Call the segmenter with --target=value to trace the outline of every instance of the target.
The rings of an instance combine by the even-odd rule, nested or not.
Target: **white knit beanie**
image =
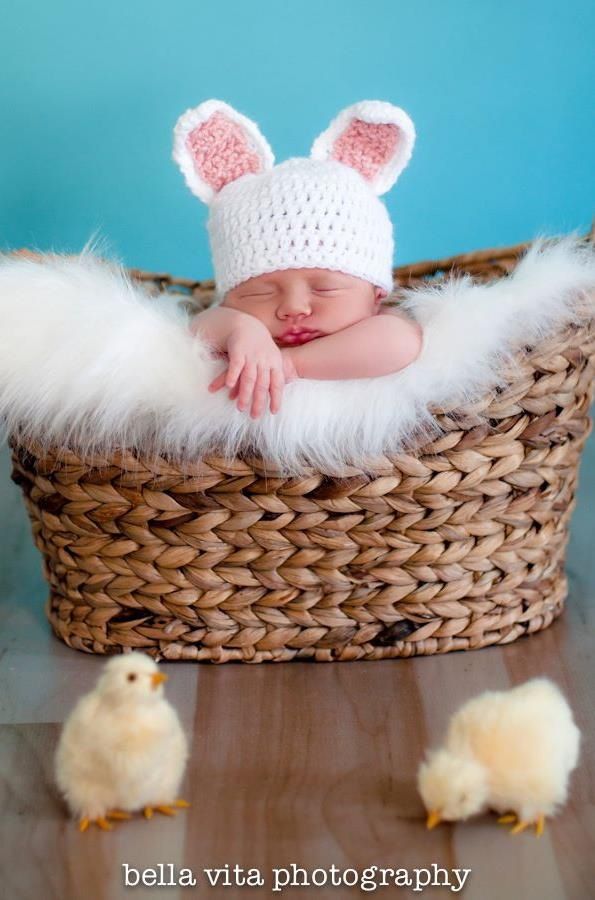
[[[221,302],[227,292],[251,277],[279,270],[304,267],[332,269],[367,280],[390,294],[393,288],[393,227],[385,205],[378,197],[390,189],[409,161],[415,139],[415,129],[409,116],[400,108],[381,101],[362,101],[344,109],[313,143],[309,158],[291,158],[275,167],[273,152],[255,124],[223,101],[211,99],[186,112],[176,121],[173,154],[191,191],[209,206],[208,228],[215,275],[217,302]]]

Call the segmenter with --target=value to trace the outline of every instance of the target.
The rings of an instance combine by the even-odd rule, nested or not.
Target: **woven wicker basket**
[[[472,408],[434,411],[446,434],[405,454],[382,458],[373,477],[355,468],[334,479],[314,471],[297,478],[271,477],[271,465],[251,456],[231,462],[214,455],[181,470],[165,457],[156,466],[125,450],[109,458],[83,458],[63,447],[47,454],[12,440],[13,480],[21,486],[50,589],[47,614],[57,636],[76,649],[105,654],[139,647],[157,658],[252,662],[301,660],[340,661],[426,655],[506,643],[546,627],[561,613],[567,592],[564,559],[581,449],[590,428],[589,411],[595,359],[595,333],[592,326],[571,327],[523,354],[506,390],[494,392]],[[406,286],[456,270],[486,281],[510,271],[527,244],[397,268],[396,280]],[[132,270],[133,276],[162,290],[186,293],[189,302],[202,309],[212,300],[213,281],[195,282]],[[479,411],[489,418],[478,424]]]

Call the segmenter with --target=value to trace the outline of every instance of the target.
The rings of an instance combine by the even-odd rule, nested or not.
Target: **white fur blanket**
[[[171,293],[156,298],[131,279],[119,263],[103,261],[87,248],[77,257],[47,254],[40,262],[11,255],[0,256],[0,413],[5,433],[17,432],[45,446],[56,445],[109,454],[115,447],[131,447],[150,455],[157,451],[187,462],[214,451],[230,459],[247,450],[264,458],[279,475],[303,475],[311,468],[327,474],[340,474],[350,465],[365,467],[365,460],[404,450],[412,434],[437,428],[428,407],[449,408],[477,397],[502,381],[503,367],[515,350],[573,322],[595,314],[595,249],[574,234],[555,240],[537,239],[511,275],[486,285],[476,284],[468,276],[405,291],[404,305],[425,329],[421,356],[404,371],[380,377],[337,381],[298,380],[285,386],[281,411],[274,416],[268,410],[257,420],[238,410],[225,389],[211,394],[206,387],[224,365],[200,338],[189,335],[189,312]]]

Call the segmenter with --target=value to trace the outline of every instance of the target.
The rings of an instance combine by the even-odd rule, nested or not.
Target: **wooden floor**
[[[458,886],[453,869],[472,869],[461,893],[467,899],[585,900],[595,896],[595,617],[595,440],[591,436],[583,462],[579,503],[574,516],[569,558],[570,596],[565,613],[547,630],[502,647],[425,658],[329,664],[293,663],[257,665],[168,664],[168,694],[178,708],[193,743],[184,794],[193,807],[172,819],[134,820],[107,834],[94,830],[81,835],[66,817],[52,782],[52,759],[61,724],[77,697],[92,686],[104,661],[67,648],[51,635],[43,613],[46,590],[19,492],[10,480],[8,451],[0,453],[0,897],[33,899],[124,898],[123,864],[142,869],[163,863],[192,868],[198,886],[138,888],[131,896],[166,897],[349,897],[360,895],[359,887],[301,887],[272,893],[272,869],[287,867],[361,872],[370,866],[415,870],[440,866]],[[582,761],[572,777],[570,802],[539,839],[529,832],[514,837],[488,817],[427,832],[415,782],[416,771],[425,747],[439,741],[450,713],[464,700],[486,688],[505,688],[539,674],[552,677],[568,695],[584,737]],[[261,888],[209,888],[204,868],[259,867],[266,884]],[[393,886],[377,889],[382,896],[419,897],[423,892]],[[426,888],[431,898],[451,895],[450,888]]]

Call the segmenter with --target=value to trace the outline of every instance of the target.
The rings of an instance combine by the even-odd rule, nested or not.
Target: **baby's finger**
[[[238,409],[242,410],[246,408],[251,399],[254,386],[256,379],[256,365],[251,362],[246,362],[240,377],[241,382],[238,399]]]
[[[233,355],[230,359],[227,375],[225,382],[226,386],[230,388],[234,386],[238,380],[246,364],[246,360],[244,356],[237,356]]]
[[[258,375],[254,389],[251,416],[256,419],[264,410],[266,400],[269,390],[270,374],[270,370],[268,366],[262,366],[258,365]]]
[[[226,378],[227,370],[228,369],[224,369],[209,385],[209,390],[214,391],[218,390],[224,386]]]
[[[270,388],[270,409],[273,414],[277,413],[281,406],[281,401],[284,384],[285,379],[283,373],[280,369],[271,369]]]

